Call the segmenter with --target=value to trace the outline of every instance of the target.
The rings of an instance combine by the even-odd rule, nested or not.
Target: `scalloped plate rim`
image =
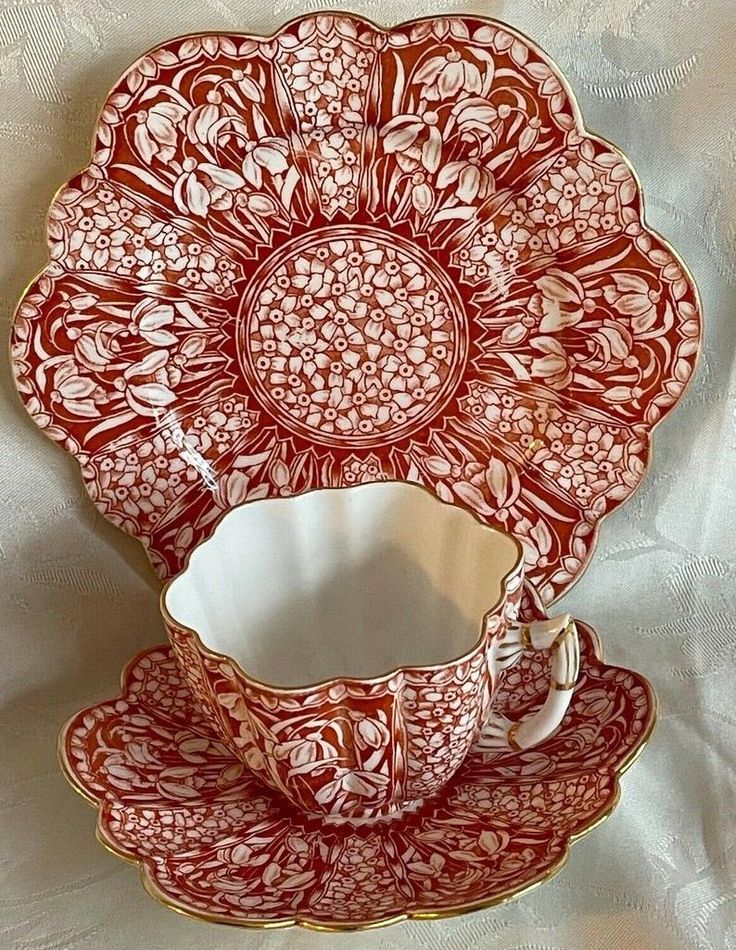
[[[137,866],[144,889],[156,901],[174,912],[193,919],[247,929],[285,929],[294,926],[321,932],[344,932],[373,930],[410,920],[426,921],[451,918],[503,905],[530,892],[558,875],[568,863],[572,846],[600,826],[613,814],[621,800],[621,777],[634,765],[650,741],[658,720],[658,698],[651,681],[641,673],[634,673],[647,694],[649,708],[645,726],[632,748],[611,773],[613,784],[607,800],[584,827],[566,837],[559,857],[544,871],[517,887],[495,894],[490,898],[437,909],[420,908],[372,920],[342,921],[325,921],[298,914],[292,917],[267,920],[255,918],[234,918],[188,906],[165,893],[155,881],[149,867],[149,861],[122,847],[108,834],[103,824],[105,799],[94,797],[78,780],[66,753],[66,737],[73,723],[102,704],[124,698],[129,673],[143,657],[160,649],[169,650],[169,645],[163,643],[140,650],[124,665],[120,677],[120,695],[85,706],[69,717],[58,734],[57,757],[62,773],[71,787],[96,813],[95,838],[102,847],[116,857]],[[600,636],[590,624],[577,620],[579,627],[585,634],[595,660],[607,669],[633,673],[628,668],[604,662]]]
[[[589,545],[577,573],[562,586],[557,588],[551,604],[574,587],[586,570],[599,542],[601,528],[607,517],[634,497],[650,470],[653,457],[653,437],[658,426],[682,400],[696,373],[702,356],[703,318],[702,298],[694,275],[672,243],[647,221],[645,195],[642,182],[630,158],[622,148],[586,126],[578,99],[565,73],[552,56],[525,32],[499,19],[482,15],[460,13],[443,15],[442,19],[470,19],[500,27],[527,45],[549,66],[561,85],[569,101],[578,131],[586,138],[595,140],[619,155],[632,175],[639,197],[639,216],[642,229],[658,241],[678,265],[692,288],[697,316],[698,327],[696,351],[692,359],[692,371],[681,394],[673,404],[665,408],[658,419],[647,429],[643,471],[637,483],[626,497],[612,506],[593,523]],[[124,76],[148,55],[166,45],[189,38],[208,36],[231,36],[262,41],[273,40],[284,30],[302,20],[324,16],[342,17],[365,24],[381,32],[387,33],[416,23],[433,22],[439,18],[430,15],[401,21],[385,27],[363,15],[329,8],[311,13],[295,15],[267,34],[221,30],[190,32],[171,37],[153,45],[133,60],[116,79],[105,95],[94,121],[90,150],[92,159],[95,140],[105,106]],[[48,259],[21,292],[11,320],[11,331],[8,345],[12,348],[15,327],[20,308],[34,283],[44,275],[52,262]],[[49,225],[51,209],[70,181],[89,167],[89,161],[61,183],[50,200],[44,223],[47,253],[50,249]],[[11,354],[11,372],[20,403],[36,428],[39,428],[18,389]],[[72,456],[81,476],[82,464],[74,453],[68,451],[56,440],[41,429],[44,435],[64,453]],[[150,564],[154,567],[148,537],[131,535],[141,543]],[[85,478],[81,477],[84,488],[96,511],[108,520],[91,496],[91,487]],[[124,528],[112,525],[125,534],[130,534]]]

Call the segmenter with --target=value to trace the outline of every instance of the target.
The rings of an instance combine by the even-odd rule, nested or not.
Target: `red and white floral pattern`
[[[327,445],[372,446],[396,442],[438,414],[456,386],[463,359],[462,342],[466,333],[461,303],[454,288],[432,261],[400,238],[371,228],[352,227],[326,228],[279,249],[254,279],[252,294],[246,298],[242,343],[254,390],[293,432]]]
[[[219,740],[194,704],[169,647],[146,650],[127,667],[121,697],[80,711],[67,725],[62,736],[62,760],[72,784],[97,806],[100,838],[119,854],[140,862],[147,888],[169,906],[208,919],[245,925],[297,923],[332,928],[347,928],[472,909],[496,903],[553,874],[564,864],[569,844],[613,810],[618,796],[618,775],[634,757],[651,730],[656,711],[649,683],[630,671],[606,665],[597,658],[593,632],[580,623],[584,666],[568,717],[556,735],[531,751],[495,755],[472,753],[454,779],[435,797],[393,821],[335,823],[308,817],[266,788]],[[502,711],[540,707],[547,690],[548,657],[532,653],[504,674],[497,698]]]
[[[521,570],[505,580],[502,600],[487,619],[489,638],[482,638],[462,659],[431,667],[405,667],[384,677],[367,680],[337,678],[313,687],[279,689],[256,680],[230,658],[207,651],[198,635],[165,614],[168,637],[194,699],[227,747],[266,783],[287,797],[295,806],[311,814],[367,819],[395,813],[437,793],[459,768],[487,722],[499,680],[492,658],[495,644],[517,619],[523,590]]]
[[[700,336],[700,310],[694,285],[672,250],[645,226],[633,171],[613,147],[586,133],[564,82],[541,51],[504,25],[474,17],[441,17],[382,30],[355,16],[326,14],[299,18],[268,39],[239,35],[197,36],[169,41],[142,58],[119,80],[100,115],[92,163],[61,191],[49,215],[50,261],[20,303],[13,332],[14,372],[27,408],[40,426],[80,460],[88,490],[104,516],[142,540],[162,577],[177,572],[191,544],[207,536],[219,511],[241,500],[386,477],[416,481],[519,535],[526,545],[529,576],[548,603],[579,575],[591,554],[598,521],[630,495],[645,474],[651,429],[680,397],[692,373]]]

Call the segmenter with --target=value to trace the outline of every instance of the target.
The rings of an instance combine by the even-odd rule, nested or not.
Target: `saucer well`
[[[150,649],[135,657],[124,671],[121,695],[78,712],[65,726],[60,737],[60,759],[71,785],[97,809],[97,835],[102,844],[118,855],[139,864],[144,885],[153,897],[179,912],[212,921],[251,927],[283,927],[296,924],[315,929],[338,930],[371,928],[404,920],[446,917],[502,903],[550,879],[565,865],[570,845],[612,813],[619,798],[619,777],[641,751],[655,723],[656,699],[650,684],[636,673],[603,663],[593,629],[579,622],[583,667],[567,719],[554,737],[526,752],[472,753],[454,779],[437,796],[395,819],[364,822],[338,822],[306,816],[260,784],[222,745],[195,708],[168,645]],[[503,675],[498,707],[531,711],[543,702],[548,683],[546,654],[529,654]]]
[[[36,423],[78,460],[87,490],[103,516],[140,540],[162,579],[177,573],[192,545],[208,536],[220,513],[242,501],[381,479],[413,480],[516,535],[525,546],[528,577],[548,604],[579,577],[591,555],[600,521],[634,492],[648,467],[651,430],[680,398],[692,373],[700,339],[700,304],[692,278],[671,247],[645,224],[638,178],[620,151],[586,130],[572,92],[554,63],[532,41],[503,23],[474,16],[435,17],[384,29],[349,13],[298,17],[271,37],[207,34],[171,39],[142,56],[115,84],[96,122],[92,161],[58,192],[47,217],[49,261],[18,305],[12,334],[13,370],[21,397]]]

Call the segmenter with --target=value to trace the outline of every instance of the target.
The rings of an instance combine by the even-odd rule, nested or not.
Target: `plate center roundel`
[[[426,251],[401,237],[370,226],[328,226],[288,241],[272,252],[257,272],[241,305],[239,339],[241,362],[252,388],[268,413],[290,430],[320,444],[367,447],[401,439],[425,425],[445,407],[462,377],[467,351],[466,316],[459,295],[447,275]]]

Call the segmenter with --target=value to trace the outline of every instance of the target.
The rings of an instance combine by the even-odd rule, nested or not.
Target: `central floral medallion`
[[[428,423],[446,406],[461,378],[466,358],[466,317],[459,295],[444,270],[421,248],[402,237],[368,226],[328,226],[288,241],[272,252],[256,273],[241,309],[239,337],[242,365],[254,391],[266,410],[289,430],[326,445],[369,446],[402,439]]]

